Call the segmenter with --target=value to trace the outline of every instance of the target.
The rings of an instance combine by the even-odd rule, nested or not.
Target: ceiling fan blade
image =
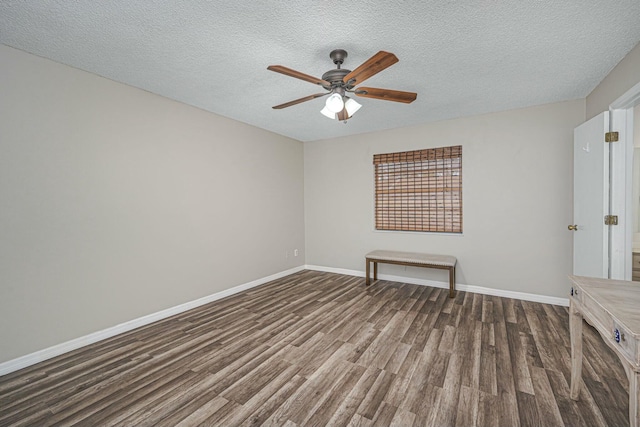
[[[344,109],[338,113],[337,114],[337,119],[340,121],[345,121],[349,119],[350,117],[345,107]]]
[[[279,65],[272,65],[266,68],[269,70],[280,73],[289,76],[313,83],[323,86],[331,86],[331,83],[321,79],[308,75],[286,67]]]
[[[330,93],[326,92],[328,93],[320,93],[308,96],[302,98],[278,105],[271,107],[274,109],[281,109],[294,105],[311,100],[317,98],[328,95]]]
[[[354,85],[359,84],[368,78],[376,74],[394,64],[398,62],[398,58],[392,53],[380,51],[370,58],[343,78],[343,82],[347,83],[351,80],[355,81]]]
[[[362,87],[358,87],[356,91],[354,92],[357,96],[398,102],[407,103],[411,103],[417,98],[417,93],[377,88]]]

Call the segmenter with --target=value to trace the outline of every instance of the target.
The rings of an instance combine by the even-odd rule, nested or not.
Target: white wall
[[[296,141],[0,45],[0,362],[8,360],[151,313],[304,264],[303,185],[303,144]],[[284,252],[299,248],[302,256],[285,258]]]
[[[455,255],[458,259],[457,283],[566,298],[568,283],[567,275],[572,272],[572,236],[566,227],[572,220],[573,129],[585,120],[585,100],[577,100],[380,132],[308,143],[304,145],[306,261],[309,265],[364,271],[364,255],[374,249],[404,250]],[[373,225],[374,188],[372,154],[454,145],[463,145],[463,201],[464,235],[387,232],[375,232]],[[381,265],[380,273],[446,282],[446,272]]]

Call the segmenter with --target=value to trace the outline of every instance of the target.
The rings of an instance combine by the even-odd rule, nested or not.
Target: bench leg
[[[371,281],[370,274],[370,263],[373,263],[373,281],[377,281],[377,262],[366,258],[366,262],[365,283],[367,286],[370,285]]]
[[[449,296],[450,298],[454,298],[455,293],[454,289],[455,285],[455,266],[449,269]]]
[[[370,284],[370,260],[368,259],[366,259],[365,268],[366,268],[365,277],[365,282],[366,286],[369,286]]]

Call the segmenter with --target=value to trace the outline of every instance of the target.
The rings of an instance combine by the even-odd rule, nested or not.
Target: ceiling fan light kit
[[[344,107],[336,112],[330,110],[328,106],[325,106],[320,112],[329,119],[345,121],[361,108],[361,104],[349,97],[345,96],[342,98],[347,100],[344,103]]]
[[[398,62],[397,57],[392,53],[380,51],[362,64],[353,71],[340,67],[348,55],[344,49],[335,49],[329,55],[337,68],[324,73],[321,79],[296,71],[280,65],[271,65],[266,69],[316,84],[321,86],[329,92],[312,95],[272,107],[276,109],[281,109],[320,97],[329,95],[321,112],[325,117],[346,122],[351,116],[361,108],[360,104],[345,94],[352,93],[358,96],[396,102],[409,103],[413,102],[417,97],[417,93],[375,88],[354,87],[370,77]]]

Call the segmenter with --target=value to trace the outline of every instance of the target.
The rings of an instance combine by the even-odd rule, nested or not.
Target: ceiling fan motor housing
[[[338,85],[343,83],[343,78],[352,71],[351,70],[345,69],[336,69],[325,72],[322,76],[322,79],[329,82],[333,84],[337,84]]]

